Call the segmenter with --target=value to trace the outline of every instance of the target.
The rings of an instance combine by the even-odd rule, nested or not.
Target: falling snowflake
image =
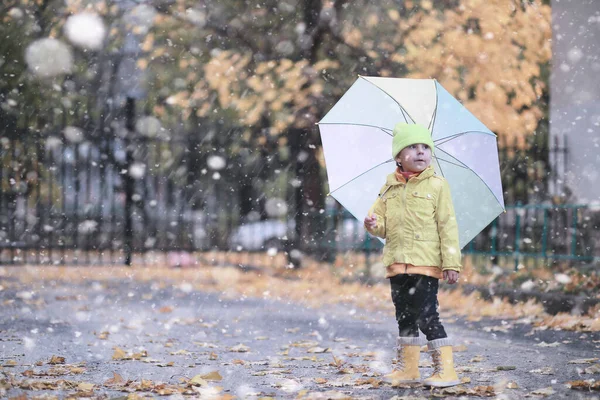
[[[70,49],[65,43],[53,38],[44,38],[32,42],[27,48],[25,52],[25,60],[30,71],[39,78],[49,78],[64,74],[70,73],[73,66],[73,57]]]
[[[286,203],[283,199],[277,198],[272,198],[267,200],[265,206],[265,210],[267,214],[271,217],[279,217],[284,216],[288,213],[288,208]]]
[[[83,141],[84,137],[84,132],[79,128],[71,126],[68,126],[64,129],[63,133],[65,137],[69,142],[74,143],[79,143]]]
[[[92,50],[97,50],[103,47],[103,42],[106,35],[106,29],[102,18],[97,14],[89,12],[78,14],[69,17],[66,22],[64,27],[66,35],[70,42],[79,47]]]
[[[224,157],[217,155],[212,155],[207,158],[207,164],[210,169],[217,171],[222,170],[226,165],[226,161]]]

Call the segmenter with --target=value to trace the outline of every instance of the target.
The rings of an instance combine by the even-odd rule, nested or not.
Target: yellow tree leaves
[[[422,10],[413,14],[405,23],[404,30],[410,32],[405,36],[399,33],[393,40],[405,49],[404,54],[395,60],[405,63],[409,71],[408,77],[419,78],[433,77],[459,99],[492,130],[506,136],[521,137],[534,131],[543,113],[537,104],[544,87],[541,77],[540,65],[550,61],[551,47],[550,7],[543,4],[538,0],[523,5],[519,2],[472,0],[463,0],[458,8],[443,12]]]
[[[253,63],[250,56],[230,51],[222,51],[214,55],[204,68],[209,89],[217,93],[218,106],[235,111],[242,125],[251,126],[259,124],[262,117],[266,117],[271,123],[270,134],[280,134],[290,125],[307,127],[312,120],[307,122],[300,112],[311,108],[313,98],[321,96],[324,84],[320,81],[318,70],[337,67],[337,63],[330,61],[322,61],[312,66],[305,60],[294,62],[288,59],[275,60]],[[209,92],[204,91],[206,97]],[[312,110],[313,114],[318,110]]]

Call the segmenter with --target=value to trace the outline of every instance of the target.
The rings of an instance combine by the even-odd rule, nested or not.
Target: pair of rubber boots
[[[435,387],[448,387],[457,385],[461,383],[454,369],[453,352],[451,344],[448,338],[439,339],[428,342],[428,350],[432,356],[434,372],[430,376],[422,381],[419,370],[419,363],[421,344],[420,338],[416,337],[399,337],[397,351],[397,368],[394,374],[394,381],[400,383],[421,383],[426,386]]]

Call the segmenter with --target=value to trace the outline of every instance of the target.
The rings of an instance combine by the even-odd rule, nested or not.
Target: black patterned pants
[[[422,275],[400,274],[390,278],[392,299],[395,307],[400,337],[419,337],[419,330],[426,336],[428,341],[439,339],[447,337],[445,330],[439,319],[437,293],[438,295],[438,279]]]

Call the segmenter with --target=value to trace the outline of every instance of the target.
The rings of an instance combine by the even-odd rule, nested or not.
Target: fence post
[[[515,264],[514,268],[515,272],[518,271],[518,265],[520,257],[519,255],[520,251],[520,240],[521,218],[521,204],[522,203],[518,202],[515,209],[516,211],[515,234],[515,249],[514,254]]]
[[[127,134],[125,138],[126,157],[126,161],[124,177],[125,189],[125,215],[124,238],[125,261],[125,265],[131,266],[132,262],[133,242],[133,225],[132,216],[134,188],[134,180],[130,172],[130,168],[133,162],[133,154],[131,146],[131,136],[134,131],[135,125],[134,121],[135,117],[135,99],[128,97],[126,101],[125,112]]]
[[[576,255],[577,235],[578,212],[578,207],[574,207],[572,208],[573,216],[573,220],[572,218],[573,223],[572,230],[571,249],[571,253],[572,259],[575,259]]]

